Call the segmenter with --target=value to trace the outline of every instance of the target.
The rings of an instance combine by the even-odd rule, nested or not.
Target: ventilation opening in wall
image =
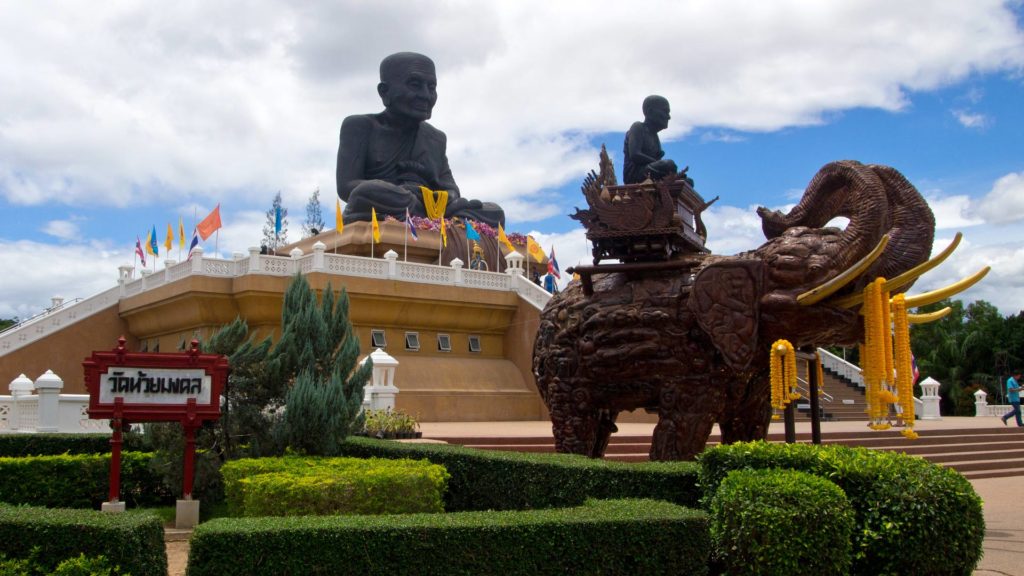
[[[420,348],[419,334],[415,332],[405,332],[405,349],[412,351],[418,351]]]
[[[438,350],[442,352],[451,352],[451,340],[449,334],[438,334],[437,340],[438,344]]]
[[[378,348],[386,348],[386,343],[385,334],[384,330],[371,330],[371,342],[373,347]]]
[[[475,335],[470,335],[468,339],[469,352],[474,353],[481,353],[481,346],[480,337]]]

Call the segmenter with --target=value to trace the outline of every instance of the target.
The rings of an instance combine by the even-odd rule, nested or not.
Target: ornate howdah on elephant
[[[858,296],[865,285],[879,276],[900,279],[891,293],[903,292],[929,266],[935,225],[931,209],[912,184],[892,167],[838,160],[823,167],[810,182],[800,202],[786,214],[758,208],[767,242],[755,250],[731,256],[712,255],[700,250],[669,252],[658,262],[622,259],[623,263],[578,268],[584,278],[553,297],[543,311],[532,362],[539,391],[550,412],[557,451],[602,457],[620,411],[643,408],[658,415],[650,455],[653,460],[691,459],[702,450],[716,422],[726,443],[766,438],[770,417],[769,348],[776,339],[787,338],[795,347],[857,344],[864,339]],[[624,206],[642,194],[630,188],[626,198],[602,163],[602,175],[590,174],[583,189],[593,212],[596,203],[614,201]],[[681,181],[685,175],[676,174],[645,184],[650,188]],[[609,226],[583,219],[589,230],[607,234]],[[843,227],[827,226],[836,216],[849,219]]]

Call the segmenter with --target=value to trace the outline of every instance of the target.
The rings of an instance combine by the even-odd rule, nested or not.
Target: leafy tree
[[[319,189],[317,188],[310,197],[306,207],[306,219],[303,225],[303,238],[307,238],[324,231],[325,225],[323,220],[320,200]]]
[[[274,197],[271,209],[266,212],[266,222],[263,228],[263,239],[262,244],[273,251],[279,247],[287,244],[288,220],[287,221],[288,210],[282,206],[282,198],[279,190]],[[276,216],[279,209],[281,214],[281,230],[279,234],[275,233],[276,229]]]
[[[18,323],[18,318],[12,318],[10,319],[0,319],[0,331],[5,330],[10,327]]]

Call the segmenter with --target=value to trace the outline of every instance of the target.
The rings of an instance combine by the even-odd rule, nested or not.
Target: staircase
[[[863,387],[831,370],[827,365],[823,370],[823,385],[821,389],[823,393],[819,400],[823,421],[868,421],[866,399]],[[806,378],[806,363],[798,363],[798,377],[801,382],[800,388],[805,397],[797,401],[798,416],[809,421],[811,415],[810,406],[806,397],[807,391]]]
[[[997,428],[943,429],[919,431],[919,439],[911,441],[901,436],[898,429],[883,431],[839,431],[822,433],[822,444],[859,446],[877,450],[895,451],[922,457],[937,464],[955,469],[969,479],[1024,476],[1024,428],[1010,427]],[[434,438],[451,443],[482,449],[530,452],[554,452],[554,439],[550,435],[526,437],[440,437]],[[651,441],[649,436],[627,435],[613,435],[606,452],[606,459],[633,462],[648,460]],[[810,443],[810,433],[797,433],[797,443]],[[768,440],[772,442],[784,442],[783,434],[770,434]],[[720,440],[716,433],[709,439],[708,446],[717,445]]]

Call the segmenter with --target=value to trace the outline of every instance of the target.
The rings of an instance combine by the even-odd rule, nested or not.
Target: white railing
[[[23,374],[9,384],[10,395],[0,396],[0,433],[28,433],[49,432],[72,433],[110,432],[108,420],[90,420],[87,411],[90,397],[86,394],[60,394],[64,382],[51,371],[47,371],[33,382]]]
[[[120,298],[120,285],[91,297],[69,305],[65,305],[50,313],[37,316],[13,329],[0,334],[0,356],[30,344],[82,319],[86,318],[117,304]]]
[[[155,272],[143,269],[140,278],[132,278],[133,267],[121,265],[117,287],[71,305],[55,306],[52,312],[43,314],[0,334],[0,356],[32,343],[69,324],[117,304],[120,299],[135,296],[151,289],[193,276],[236,277],[252,274],[290,276],[300,272],[307,274],[314,272],[432,284],[461,286],[498,291],[513,291],[541,311],[552,295],[524,277],[522,266],[523,257],[514,251],[505,257],[509,267],[502,273],[463,269],[464,262],[454,259],[449,266],[404,262],[399,262],[397,253],[388,250],[383,259],[325,253],[325,245],[319,242],[313,246],[313,253],[306,255],[296,248],[290,256],[261,255],[258,248],[250,248],[248,256],[237,252],[232,260],[205,258],[201,247],[195,249],[190,259],[180,263],[170,260],[165,261],[166,269]]]
[[[864,382],[860,367],[847,361],[841,357],[837,356],[822,348],[818,348],[818,352],[822,362],[822,366],[834,373],[849,380],[854,383],[859,387],[864,388]]]

